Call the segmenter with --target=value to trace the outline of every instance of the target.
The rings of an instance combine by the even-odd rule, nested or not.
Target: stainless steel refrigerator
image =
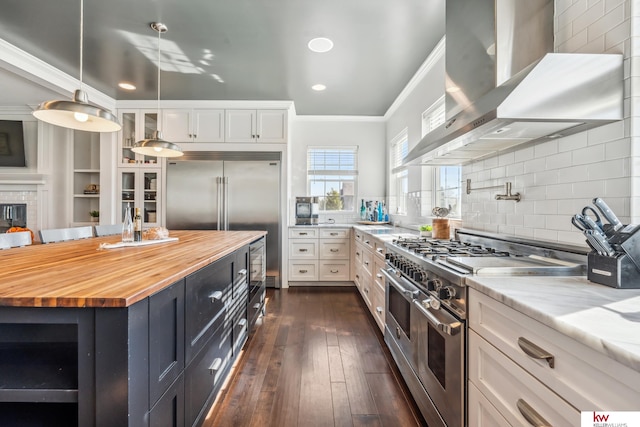
[[[268,232],[266,240],[267,264],[267,287],[280,287],[281,268],[280,260],[280,152],[186,152],[185,156],[167,161],[166,188],[166,224],[168,229],[264,230]]]

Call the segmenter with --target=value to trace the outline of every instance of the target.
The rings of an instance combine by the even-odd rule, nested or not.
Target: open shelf
[[[77,404],[71,403],[59,403],[55,404],[47,403],[0,403],[0,424],[4,427],[40,427],[44,426],[51,427],[72,427],[78,425],[78,409]]]

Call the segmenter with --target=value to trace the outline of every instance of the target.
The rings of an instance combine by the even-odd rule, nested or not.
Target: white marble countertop
[[[635,370],[640,372],[640,289],[617,289],[589,282],[585,277],[490,277],[474,276],[467,279],[469,286],[544,324],[605,355]]]

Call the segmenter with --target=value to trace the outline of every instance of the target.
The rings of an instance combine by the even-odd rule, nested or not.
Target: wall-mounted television
[[[23,121],[0,120],[0,167],[26,167],[24,136],[23,125]]]

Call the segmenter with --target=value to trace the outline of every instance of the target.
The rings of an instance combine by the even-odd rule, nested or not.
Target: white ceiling
[[[149,22],[162,21],[170,30],[162,36],[161,99],[166,100],[294,100],[298,115],[383,115],[444,34],[444,0],[85,0],[84,82],[116,100],[157,99],[157,33],[150,29]],[[79,77],[80,0],[3,0],[0,16],[0,38],[74,77]],[[35,89],[18,76],[0,72],[0,105],[36,104],[48,98],[46,89]],[[323,54],[310,52],[307,47],[308,40],[320,36],[332,38],[336,47],[331,51]],[[126,92],[116,87],[121,80],[131,81],[139,88],[134,92]],[[310,87],[318,82],[327,85],[327,91],[315,92]]]

